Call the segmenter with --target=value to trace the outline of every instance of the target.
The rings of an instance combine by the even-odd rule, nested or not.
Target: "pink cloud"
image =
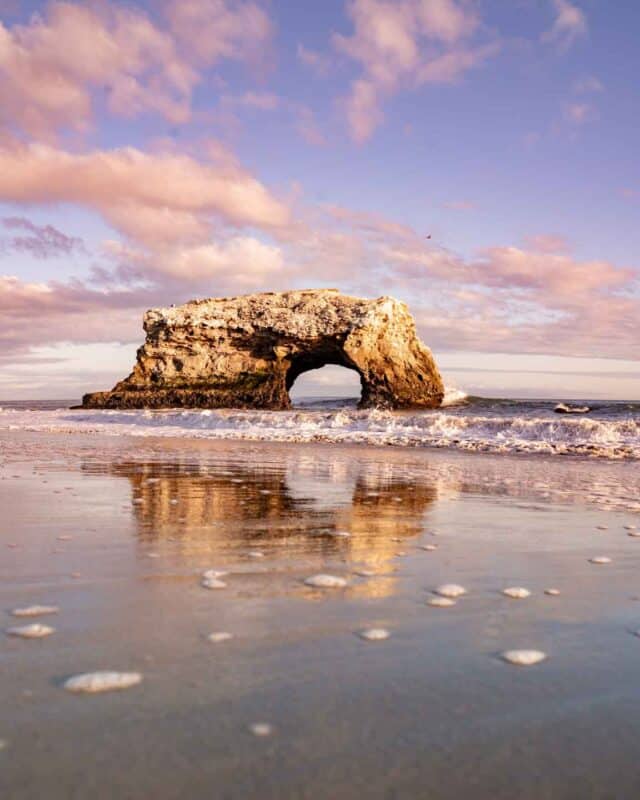
[[[185,123],[189,118],[192,91],[201,78],[198,68],[211,66],[222,59],[250,60],[271,35],[271,26],[267,15],[253,3],[231,3],[224,0],[176,0],[165,5],[167,27],[161,27],[143,12],[117,3],[83,4],[55,0],[49,3],[43,16],[34,15],[28,24],[17,24],[7,29],[0,21],[0,126],[50,140],[61,127],[84,132],[92,121],[94,92],[105,93],[108,110],[118,115],[133,116],[148,112],[157,113],[174,123]]]
[[[31,144],[0,148],[0,197],[5,201],[28,204],[72,203],[92,208],[129,237],[151,243],[206,237],[215,218],[238,227],[255,225],[270,229],[286,226],[290,220],[290,210],[260,182],[234,162],[199,161],[192,157],[171,152],[148,153],[132,148],[75,154],[45,145]]]
[[[344,107],[350,132],[355,141],[362,142],[370,137],[383,118],[381,106],[386,98],[398,91],[428,83],[450,83],[456,81],[467,71],[478,66],[496,51],[496,43],[475,47],[468,43],[479,27],[479,18],[471,5],[460,0],[435,0],[427,4],[419,0],[400,0],[396,3],[385,0],[351,0],[346,7],[354,26],[354,33],[350,36],[336,34],[333,38],[334,47],[360,65],[363,74],[352,82]]]
[[[572,103],[565,107],[564,112],[564,116],[567,121],[574,125],[583,125],[591,121],[596,120],[598,115],[596,110],[590,103]]]
[[[448,201],[443,203],[443,207],[450,210],[463,211],[472,211],[476,209],[476,205],[472,202],[467,200],[458,200],[456,201]]]
[[[580,8],[568,0],[552,0],[555,12],[555,18],[552,27],[542,35],[543,41],[554,43],[562,49],[567,49],[578,39],[586,35],[588,31],[588,25],[586,16]]]
[[[299,61],[309,67],[320,76],[324,76],[329,72],[330,66],[330,61],[328,57],[317,51],[307,48],[303,44],[298,44],[297,51],[297,57]]]

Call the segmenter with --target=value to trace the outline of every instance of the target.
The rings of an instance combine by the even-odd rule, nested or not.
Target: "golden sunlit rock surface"
[[[137,361],[131,374],[109,391],[84,395],[83,406],[93,408],[164,408],[168,407],[290,409],[289,389],[300,374],[333,363],[356,371],[360,375],[362,390],[360,407],[401,408],[440,406],[444,393],[443,383],[430,350],[418,339],[415,323],[405,304],[389,296],[371,300],[346,296],[331,288],[247,295],[239,297],[192,301],[182,306],[150,310],[144,316],[145,344],[138,350]]]

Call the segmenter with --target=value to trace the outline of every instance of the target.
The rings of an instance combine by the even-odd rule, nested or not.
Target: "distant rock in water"
[[[332,289],[246,295],[239,297],[193,301],[179,307],[149,310],[144,316],[145,344],[139,349],[133,372],[110,391],[85,394],[82,405],[87,408],[166,408],[170,407],[290,409],[289,389],[300,374],[333,363],[359,372],[362,389],[360,407],[405,408],[435,408],[441,404],[445,388],[430,350],[419,340],[413,319],[405,304],[388,296],[370,300],[346,296]]]
[[[589,413],[592,409],[588,406],[573,406],[568,404],[562,403],[558,403],[554,409],[555,413],[570,414],[580,414]]]

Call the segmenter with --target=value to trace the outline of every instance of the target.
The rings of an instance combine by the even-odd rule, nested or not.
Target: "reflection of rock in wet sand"
[[[365,566],[375,572],[389,572],[394,558],[401,546],[396,539],[415,537],[423,531],[425,512],[437,497],[437,486],[406,474],[402,469],[373,470],[361,465],[353,471],[331,470],[305,484],[303,473],[295,462],[250,468],[245,464],[224,464],[220,466],[182,465],[132,461],[113,463],[108,472],[130,480],[132,508],[141,541],[171,540],[188,549],[194,544],[222,547],[230,546],[248,548],[276,543],[287,546],[287,552],[308,555],[341,554],[356,566]],[[390,579],[377,578],[358,585],[358,590],[369,595],[388,594],[389,587],[384,586]]]

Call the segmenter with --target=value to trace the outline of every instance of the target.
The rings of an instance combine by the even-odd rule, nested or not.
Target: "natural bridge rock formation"
[[[171,407],[288,409],[291,405],[288,391],[300,374],[332,363],[358,371],[362,383],[361,407],[407,408],[439,406],[443,397],[443,383],[430,351],[417,337],[415,324],[405,304],[389,297],[368,300],[341,295],[337,290],[308,290],[193,301],[179,307],[149,310],[143,319],[147,342],[139,349],[133,372],[110,391],[84,395],[83,406],[94,408],[162,408]]]

